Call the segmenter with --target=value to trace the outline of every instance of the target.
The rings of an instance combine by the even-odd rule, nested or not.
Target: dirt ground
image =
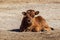
[[[33,0],[28,1],[30,0],[0,0],[0,40],[60,40],[60,30],[59,32],[60,28],[60,0],[45,0],[47,1],[43,0],[35,0],[37,1]],[[40,16],[44,17],[49,25],[50,26],[54,28],[56,30],[51,31],[50,33],[46,32],[41,32],[43,33],[39,32],[19,32],[13,31],[9,31],[7,30],[19,29],[19,27],[20,27],[23,16],[21,13],[24,11],[28,10],[29,9],[33,9],[37,11],[40,11],[39,17]]]
[[[3,4],[8,3],[21,3],[19,4],[24,3],[60,3],[60,0],[0,0],[0,3],[5,3]]]
[[[56,30],[55,32],[55,30],[49,34],[50,33],[44,32],[43,33],[37,32],[14,32],[6,31],[2,30],[2,32],[0,29],[0,40],[60,40],[60,34],[59,30]]]

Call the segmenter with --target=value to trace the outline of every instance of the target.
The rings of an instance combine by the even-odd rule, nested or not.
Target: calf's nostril
[[[30,22],[30,20],[27,21]]]

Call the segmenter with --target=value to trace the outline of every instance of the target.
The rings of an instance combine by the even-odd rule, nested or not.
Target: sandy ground
[[[2,30],[2,32],[0,29],[0,40],[60,40],[60,34],[59,30],[54,30],[54,31],[50,33],[44,32],[43,33],[37,32],[16,32],[6,31]]]
[[[60,40],[60,30],[59,32],[60,28],[60,0],[47,0],[49,1],[45,0],[47,1],[41,0],[42,1],[38,0],[36,1],[32,0],[28,1],[29,0],[22,1],[24,0],[17,0],[19,1],[15,0],[0,0],[0,40]],[[18,32],[8,31],[6,30],[19,29],[23,16],[21,13],[24,11],[28,10],[29,9],[33,9],[37,11],[40,11],[40,14],[39,15],[45,18],[47,22],[49,25],[50,26],[54,28],[56,30],[52,31],[51,32],[50,34],[46,32],[41,33],[39,32]],[[33,4],[33,2],[34,2],[34,3]]]
[[[0,0],[0,3],[5,3],[3,4],[8,3],[20,3],[18,4],[25,3],[60,3],[60,0]]]

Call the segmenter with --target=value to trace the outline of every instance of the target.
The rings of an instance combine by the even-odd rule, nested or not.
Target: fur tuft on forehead
[[[31,11],[36,12],[34,10],[30,9],[31,10],[27,10],[27,12],[33,12]]]

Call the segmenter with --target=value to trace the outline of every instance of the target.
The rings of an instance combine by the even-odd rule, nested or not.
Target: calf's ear
[[[23,15],[26,15],[26,12],[22,12]]]
[[[39,11],[37,11],[36,10],[35,15],[38,15],[39,13]]]

